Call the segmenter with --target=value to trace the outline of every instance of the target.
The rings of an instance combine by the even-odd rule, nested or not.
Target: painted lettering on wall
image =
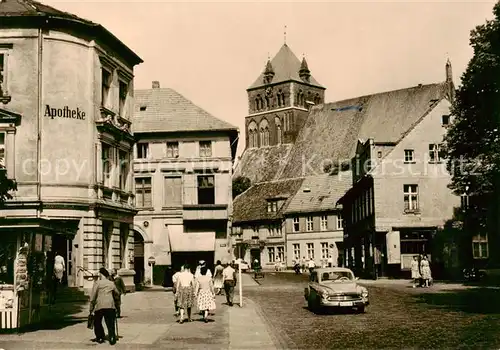
[[[78,108],[74,109],[70,109],[67,105],[62,108],[52,108],[47,103],[45,110],[45,112],[44,116],[53,119],[56,117],[75,119],[85,120],[85,112],[82,111]]]

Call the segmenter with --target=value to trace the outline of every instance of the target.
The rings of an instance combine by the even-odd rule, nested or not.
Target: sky
[[[451,59],[455,86],[459,85],[461,76],[472,56],[472,50],[469,45],[470,30],[492,18],[492,9],[495,1],[349,1],[296,2],[292,1],[254,2],[223,1],[173,2],[161,0],[143,2],[139,1],[38,0],[46,4],[101,24],[121,40],[145,61],[135,68],[135,89],[149,89],[153,80],[160,81],[160,86],[174,89],[213,115],[238,127],[240,131],[239,154],[244,150],[244,122],[248,106],[246,90],[262,72],[268,57],[273,58],[285,41],[300,60],[304,54],[312,74],[326,89],[326,103],[353,97],[429,83],[444,81],[446,59]]]

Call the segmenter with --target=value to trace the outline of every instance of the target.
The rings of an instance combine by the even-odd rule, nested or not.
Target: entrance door
[[[134,284],[140,284],[144,282],[145,267],[144,250],[144,240],[141,234],[135,231],[134,232],[134,269],[135,273],[134,280]]]
[[[260,264],[261,262],[261,253],[260,249],[256,248],[258,249],[252,249],[250,250],[251,260],[252,261],[248,262],[250,265],[254,263],[255,260],[259,261]]]
[[[70,265],[71,259],[70,261],[71,254],[69,249],[71,241],[67,239],[67,237],[63,235],[55,235],[53,237],[52,244],[53,260],[57,253],[64,258],[66,271],[63,276],[62,283],[64,285],[68,285],[68,274],[70,270],[70,266],[72,267],[73,264]]]

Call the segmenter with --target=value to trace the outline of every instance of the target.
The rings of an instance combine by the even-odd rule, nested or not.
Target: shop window
[[[129,171],[130,164],[129,161],[129,155],[127,152],[123,151],[119,151],[119,163],[120,161],[119,168],[120,168],[119,175],[119,179],[120,189],[124,191],[127,190],[127,183]]]
[[[489,254],[488,253],[488,238],[486,234],[482,235],[483,234],[479,234],[474,236],[472,240],[473,252],[473,258],[476,259],[484,259],[488,258]]]
[[[112,73],[107,70],[103,68],[102,69],[102,79],[101,94],[102,92],[101,101],[101,105],[105,108],[108,104],[108,100],[111,87],[112,77]]]
[[[112,150],[110,145],[103,143],[102,144],[102,152],[101,156],[102,162],[102,171],[103,183],[105,187],[111,187],[112,183],[111,179],[112,167],[113,167]]]
[[[202,157],[212,157],[212,142],[210,141],[200,141],[199,144],[199,156]]]
[[[198,204],[215,204],[215,190],[214,175],[204,175],[202,176],[198,176]]]
[[[152,208],[152,188],[151,177],[146,177],[142,178],[135,178],[135,190],[136,206],[140,208]]]
[[[140,159],[147,159],[149,156],[149,145],[148,143],[140,142],[142,143],[137,143],[136,147],[137,149],[137,158]]]
[[[404,185],[404,211],[407,212],[413,212],[418,211],[419,207],[418,202],[418,185]]]
[[[179,156],[179,142],[167,142],[167,155],[166,153],[167,158],[178,158]]]
[[[16,235],[8,234],[2,234],[0,237],[0,285],[14,285],[14,265],[16,256],[17,246],[17,239]]]
[[[128,93],[129,85],[123,81],[119,81],[119,116],[125,118],[126,112],[127,112],[126,107]]]

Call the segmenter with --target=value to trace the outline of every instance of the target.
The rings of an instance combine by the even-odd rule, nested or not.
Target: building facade
[[[411,261],[415,255],[426,253],[437,276],[445,266],[442,249],[436,240],[446,223],[454,218],[454,210],[460,206],[460,198],[454,195],[447,186],[450,182],[450,176],[447,171],[442,149],[443,138],[450,122],[450,99],[449,88],[451,81],[443,83],[439,94],[429,101],[428,108],[402,135],[396,142],[373,138],[359,141],[353,161],[353,186],[339,202],[343,207],[343,214],[346,220],[344,232],[347,260],[348,265],[358,273],[373,277],[402,276],[410,276]]]
[[[350,187],[352,182],[351,172],[347,171],[334,174],[329,174],[307,177],[285,210],[286,254],[286,261],[287,267],[293,267],[294,263],[313,260],[317,266],[326,266],[330,263],[335,266],[342,266],[344,261],[343,232],[343,221],[341,209],[336,203]]]
[[[236,152],[238,133],[237,128],[209,114],[172,89],[161,88],[158,81],[152,83],[152,89],[136,90],[133,131],[137,141],[134,164],[135,202],[139,211],[134,221],[134,227],[137,244],[135,267],[138,272],[135,282],[151,279],[152,268],[148,263],[148,258],[154,258],[155,263],[153,283],[162,284],[165,267],[179,268],[184,262],[196,267],[198,260],[205,260],[210,267],[217,260],[229,260],[231,256],[229,236],[232,207],[232,167]]]
[[[1,247],[10,251],[3,255],[2,268],[6,265],[10,272],[2,282],[30,292],[19,297],[18,325],[29,323],[40,316],[27,310],[41,310],[47,302],[54,255],[56,251],[66,259],[67,271],[64,281],[71,287],[90,288],[93,282],[84,277],[97,272],[100,267],[117,268],[126,276],[133,274],[130,263],[133,253],[133,237],[130,233],[134,217],[132,175],[129,163],[134,140],[130,132],[133,91],[133,67],[143,61],[138,56],[102,26],[33,1],[3,0],[0,4],[0,133],[4,163],[8,177],[16,180],[18,189],[0,211]],[[26,268],[25,261],[36,261],[37,269]],[[17,264],[10,269],[10,258]]]

